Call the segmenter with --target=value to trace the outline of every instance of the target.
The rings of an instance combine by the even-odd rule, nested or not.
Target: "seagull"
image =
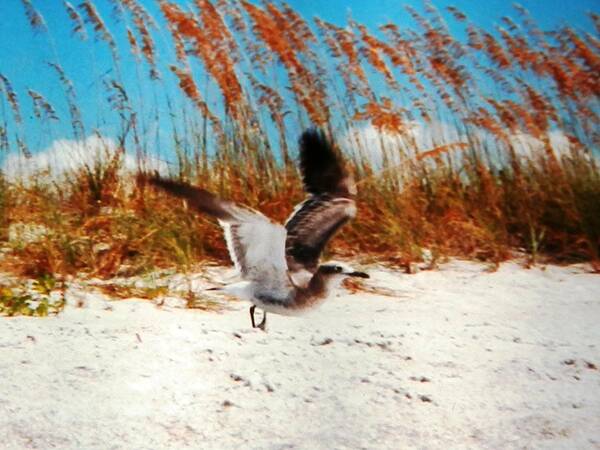
[[[228,251],[241,280],[215,289],[251,303],[250,312],[252,327],[265,331],[267,312],[283,315],[296,315],[321,304],[346,277],[370,278],[368,274],[356,270],[344,263],[333,262],[319,264],[320,256],[325,246],[339,228],[356,215],[355,195],[357,191],[353,177],[346,169],[342,159],[322,130],[309,128],[299,138],[300,170],[307,196],[294,210],[284,225],[275,223],[260,212],[243,205],[219,198],[215,195],[196,186],[155,175],[151,176],[141,175],[142,179],[176,197],[185,199],[190,207],[202,213],[215,217],[223,229]],[[263,320],[257,325],[254,316],[257,307],[263,310]]]

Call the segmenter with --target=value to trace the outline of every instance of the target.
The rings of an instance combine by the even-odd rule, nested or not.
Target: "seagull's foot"
[[[266,323],[266,312],[263,313],[263,318],[261,322],[257,325],[256,325],[254,317],[254,314],[256,307],[254,304],[253,306],[251,306],[249,311],[251,319],[252,327],[262,329],[260,330],[265,331]]]
[[[264,332],[266,331],[266,322],[267,312],[265,311],[263,311],[263,318],[261,322],[257,327],[260,329]]]

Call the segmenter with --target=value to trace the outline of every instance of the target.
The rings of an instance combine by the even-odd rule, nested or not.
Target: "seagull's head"
[[[348,277],[369,278],[369,276],[366,272],[357,271],[348,265],[343,263],[334,262],[330,262],[319,266],[318,272],[326,278],[343,278]]]

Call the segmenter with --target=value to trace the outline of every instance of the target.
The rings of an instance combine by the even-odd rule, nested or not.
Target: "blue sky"
[[[377,26],[389,21],[402,25],[411,23],[410,19],[402,5],[410,5],[418,9],[422,9],[423,1],[383,0],[336,0],[320,1],[292,0],[288,2],[305,17],[318,16],[326,20],[343,23],[349,11],[355,19],[371,26]],[[576,0],[567,2],[563,0],[523,0],[515,2],[525,7],[542,27],[549,27],[562,23],[568,24],[586,29],[590,28],[591,22],[586,16],[587,11],[600,12],[600,0]],[[483,27],[489,27],[498,22],[499,18],[503,16],[515,16],[514,2],[507,0],[433,0],[432,3],[440,10],[448,6],[454,6],[466,13],[469,19]]]
[[[115,117],[106,111],[105,94],[99,81],[110,65],[110,56],[104,43],[81,42],[71,34],[72,27],[60,0],[31,0],[44,16],[50,30],[49,39],[47,35],[32,32],[26,19],[21,0],[0,0],[0,72],[9,78],[18,94],[26,118],[32,115],[31,102],[26,92],[30,88],[45,95],[64,118],[62,123],[45,129],[37,125],[27,125],[28,142],[34,151],[46,147],[52,140],[70,136],[64,96],[56,77],[46,66],[45,61],[53,61],[56,55],[75,84],[79,97],[79,102],[89,128],[99,128],[105,135],[115,134]],[[334,0],[322,1],[290,0],[289,4],[306,18],[317,16],[325,20],[341,25],[345,23],[349,14],[356,20],[366,25],[371,29],[390,21],[402,27],[415,26],[402,5],[410,5],[422,11],[422,1],[397,0]],[[527,9],[543,29],[554,28],[558,25],[566,24],[585,31],[593,32],[593,24],[586,14],[591,11],[600,13],[600,0],[578,0],[567,2],[560,0],[524,0],[520,2]],[[491,29],[505,14],[514,18],[517,14],[510,2],[499,0],[434,0],[433,4],[441,10],[450,5],[456,6],[466,14],[471,21],[486,29]],[[96,0],[95,3],[108,25],[116,36],[122,49],[128,48],[121,28],[111,18],[109,0]],[[158,38],[159,52],[163,61],[174,62],[174,58],[167,49],[171,45],[167,30],[154,35]],[[123,55],[124,80],[135,87],[137,78],[131,58]],[[139,98],[151,99],[162,94],[155,86],[144,83],[139,89]],[[154,0],[140,0],[156,18],[161,18]],[[74,5],[78,4],[80,0],[71,0]],[[173,96],[180,95],[175,88]],[[452,28],[455,22],[449,19]]]

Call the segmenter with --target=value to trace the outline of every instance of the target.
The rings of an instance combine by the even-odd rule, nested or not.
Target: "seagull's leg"
[[[249,310],[251,319],[252,327],[255,328],[256,328],[254,317],[254,313],[256,306],[254,305],[252,305]]]
[[[261,329],[263,331],[265,331],[266,323],[267,312],[265,311],[263,311],[263,318],[261,322],[257,327]]]

